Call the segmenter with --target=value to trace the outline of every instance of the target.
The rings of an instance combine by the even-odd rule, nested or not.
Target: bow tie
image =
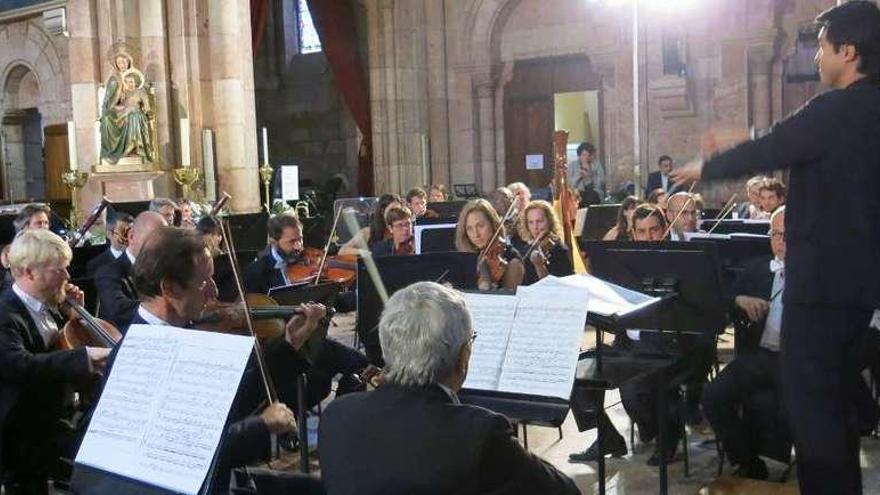
[[[770,271],[774,273],[784,273],[784,261],[780,260],[774,258],[770,261],[769,266]]]

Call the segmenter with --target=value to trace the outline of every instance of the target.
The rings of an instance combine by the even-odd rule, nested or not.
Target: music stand
[[[149,211],[150,201],[133,201],[131,202],[114,202],[107,206],[107,215],[112,216],[119,212],[124,212],[129,214],[133,217],[135,217],[142,212]]]
[[[359,229],[369,225],[371,216],[375,210],[378,203],[378,198],[374,197],[359,197],[355,198],[350,198],[338,199],[334,201],[333,210],[334,220],[341,209],[353,210]],[[349,230],[343,218],[340,216],[339,223],[336,230],[336,245],[341,246],[350,240],[355,233]]]
[[[77,247],[72,249],[72,258],[68,270],[71,278],[83,278],[87,277],[86,267],[88,262],[95,257],[101,254],[111,246],[108,244],[99,244],[97,245],[89,245]]]
[[[447,224],[423,225],[417,225],[414,230],[414,241],[416,248],[416,254],[422,254],[434,252],[447,252],[455,250],[455,240],[456,224]]]
[[[713,219],[709,220],[701,220],[698,229],[705,231],[711,231],[717,234],[748,233],[746,234],[767,235],[770,226],[768,220],[756,220],[728,219],[716,220]],[[713,229],[716,223],[721,223],[717,227]]]
[[[14,221],[17,216],[16,214],[0,214],[0,246],[9,244],[14,240],[15,234]]]
[[[465,184],[453,184],[453,190],[454,196],[460,198],[471,199],[480,197],[479,191],[475,183],[467,183]]]
[[[580,234],[581,242],[601,240],[605,235],[616,223],[620,204],[602,204],[598,205],[591,205],[587,209],[583,230]]]
[[[373,258],[389,297],[398,290],[419,281],[432,281],[450,284],[458,290],[477,289],[477,253],[445,252],[406,256],[393,256]],[[381,364],[382,358],[377,329],[383,305],[372,279],[367,270],[363,259],[359,259],[357,269],[357,334],[364,346],[368,357],[373,364]]]
[[[255,251],[259,251],[266,247],[268,237],[267,226],[268,215],[265,211],[256,213],[240,214],[229,215],[224,218],[228,220],[229,234],[232,238],[236,250],[243,251],[251,250]]]
[[[433,202],[427,204],[426,211],[432,211],[436,214],[436,218],[432,218],[420,217],[416,222],[417,224],[421,224],[426,221],[432,221],[438,219],[442,222],[457,222],[459,216],[462,209],[467,202],[464,200],[457,200],[455,201]]]

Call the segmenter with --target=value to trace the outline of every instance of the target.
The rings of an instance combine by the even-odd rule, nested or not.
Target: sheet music
[[[608,282],[588,274],[576,274],[564,277],[547,276],[530,287],[551,287],[555,286],[572,287],[580,287],[586,289],[589,293],[589,298],[587,304],[587,311],[607,316],[629,312],[638,306],[655,300],[656,298]]]
[[[532,286],[517,288],[518,305],[498,386],[499,391],[563,398],[567,400],[570,396],[577,364],[579,345],[586,319],[589,291],[583,288],[575,287]]]
[[[516,312],[518,298],[514,295],[500,295],[469,293],[464,293],[471,314],[474,331],[479,335],[474,343],[469,364],[468,374],[463,386],[467,388],[485,390],[497,390],[501,373],[501,369],[507,349],[510,332]]]
[[[196,494],[204,483],[219,443],[229,411],[254,344],[253,337],[188,330],[166,326],[132,325],[124,338],[94,415],[76,458],[76,462],[181,493]]]

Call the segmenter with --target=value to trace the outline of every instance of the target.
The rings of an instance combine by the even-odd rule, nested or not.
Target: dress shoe
[[[619,435],[615,435],[604,442],[601,454],[604,456],[610,455],[613,457],[620,457],[626,455],[628,451],[624,438]],[[599,457],[598,448],[598,441],[596,441],[588,448],[582,452],[574,453],[569,455],[569,462],[593,462],[598,461]]]

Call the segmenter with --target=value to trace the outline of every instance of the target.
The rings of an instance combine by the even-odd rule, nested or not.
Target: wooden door
[[[505,140],[507,144],[506,157],[506,183],[521,181],[533,188],[548,186],[552,178],[553,163],[552,156],[552,138],[554,126],[553,100],[549,97],[540,97],[536,98],[519,98],[509,100],[505,113]],[[543,168],[539,170],[527,170],[525,158],[529,155],[543,155]]]
[[[44,154],[46,171],[45,180],[46,199],[51,202],[70,200],[70,191],[62,182],[61,175],[69,169],[67,127],[63,124],[44,127]]]

